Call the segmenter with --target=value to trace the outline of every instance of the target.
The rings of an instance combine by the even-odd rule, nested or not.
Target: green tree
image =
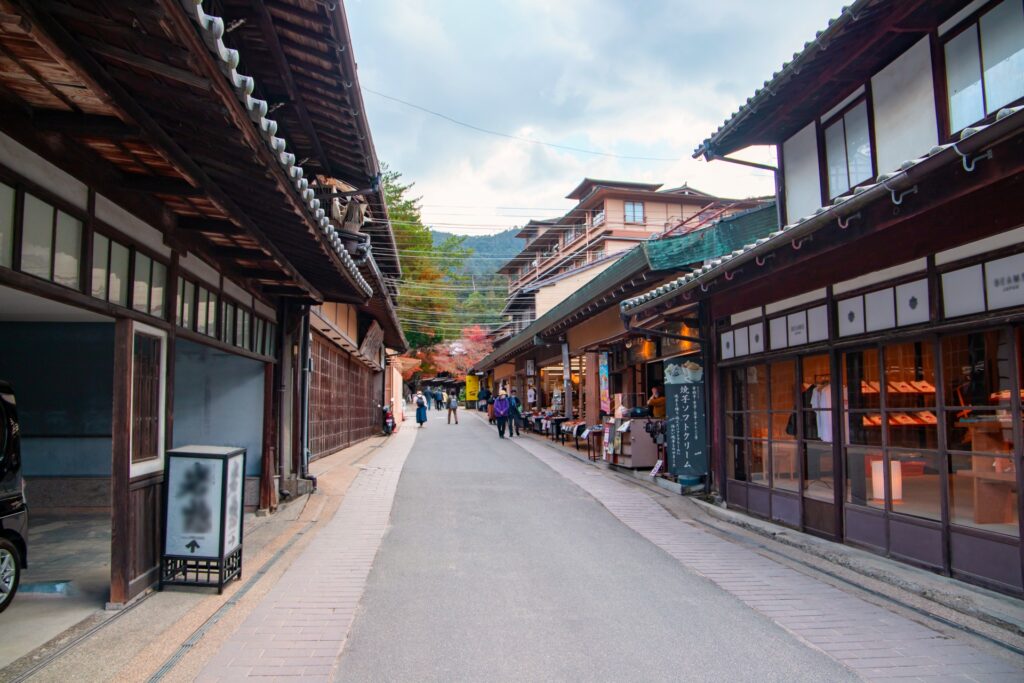
[[[444,340],[459,338],[464,319],[459,310],[459,291],[465,280],[465,260],[472,252],[463,245],[464,238],[452,236],[435,246],[430,229],[423,224],[419,203],[421,198],[411,195],[414,183],[403,184],[401,174],[383,165],[382,182],[392,226],[401,261],[403,279],[398,288],[398,313],[411,348],[427,348]]]

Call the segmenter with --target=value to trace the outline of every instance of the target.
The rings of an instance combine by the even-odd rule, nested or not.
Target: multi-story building
[[[759,199],[734,200],[716,197],[685,185],[663,190],[661,184],[602,180],[586,178],[566,196],[578,203],[563,216],[544,220],[530,220],[516,235],[525,241],[522,251],[497,271],[509,277],[509,292],[504,312],[509,321],[495,331],[494,342],[498,344],[526,328],[530,323],[609,267],[612,263],[638,243],[669,232],[680,233],[701,229],[713,220],[764,203]]]
[[[703,321],[704,385],[709,394],[708,441],[697,450],[711,454],[711,481],[731,507],[815,534],[1014,594],[1024,594],[1022,433],[1024,396],[1024,149],[1024,6],[1021,0],[933,1],[856,0],[698,148],[697,154],[713,160],[755,144],[778,146],[784,227],[622,304],[622,314],[651,328],[685,315]]]

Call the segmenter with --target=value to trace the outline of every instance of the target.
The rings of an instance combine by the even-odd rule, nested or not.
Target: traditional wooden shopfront
[[[710,430],[716,488],[731,506],[796,528],[1004,591],[1024,593],[1021,535],[1022,433],[1022,327],[1024,320],[1024,242],[1019,113],[1012,113],[971,138],[960,154],[989,153],[969,172],[949,147],[908,168],[914,181],[869,187],[855,198],[683,276],[669,286],[625,303],[623,313],[649,319],[680,304],[699,302],[707,311],[705,334],[713,340]]]
[[[359,346],[374,319],[383,327],[384,342],[397,349],[404,344],[394,316],[391,288],[366,247],[391,249],[385,269],[392,278],[401,274],[375,180],[378,170],[358,97],[340,85],[356,82],[351,51],[331,57],[319,75],[346,106],[323,119],[304,112],[305,89],[290,79],[287,62],[261,62],[256,79],[238,72],[240,36],[224,34],[224,21],[191,3],[98,4],[87,9],[74,4],[1,1],[0,14],[0,340],[26,419],[26,473],[35,510],[83,502],[111,512],[110,604],[124,604],[152,584],[160,545],[159,515],[164,450],[186,443],[228,443],[247,447],[250,482],[246,504],[272,509],[278,490],[303,473],[293,437],[301,430],[292,398],[299,393],[297,347],[310,305],[334,300],[357,308]],[[335,227],[337,203],[361,196],[375,222],[371,235]],[[374,392],[363,380],[352,402],[353,438],[370,429]],[[275,70],[291,91],[293,106],[276,121],[266,99]],[[309,31],[348,36],[343,18],[320,6]],[[262,30],[272,44],[287,16],[246,24],[246,41]],[[335,139],[342,129],[350,143],[320,145],[317,133]],[[319,149],[313,161],[306,159],[306,147]],[[366,355],[384,361],[381,350]],[[316,168],[307,177],[301,164]]]

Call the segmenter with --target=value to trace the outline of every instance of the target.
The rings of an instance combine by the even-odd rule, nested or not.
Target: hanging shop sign
[[[466,402],[474,403],[478,401],[479,385],[479,378],[476,376],[471,374],[466,376]]]
[[[194,585],[216,587],[221,593],[226,582],[241,575],[245,448],[206,446],[187,446],[167,452],[167,470],[164,487],[164,545],[161,562],[160,585]]]
[[[535,359],[526,359],[526,375],[529,377],[535,377],[536,373]]]
[[[708,472],[708,457],[704,378],[703,368],[691,359],[682,357],[665,360],[665,379],[668,471],[676,476],[706,476]]]
[[[609,372],[609,354],[606,352],[602,352],[599,357],[599,380],[600,402],[600,410],[606,413],[611,413],[611,402]]]

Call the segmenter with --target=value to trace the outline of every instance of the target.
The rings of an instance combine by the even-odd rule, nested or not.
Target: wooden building
[[[759,143],[777,147],[784,225],[779,230],[621,304],[623,315],[653,327],[684,314],[703,320],[712,483],[730,506],[811,533],[1010,593],[1024,593],[1022,405],[1024,394],[1024,81],[1020,79],[1024,49],[1024,4],[1019,0],[948,2],[857,0],[696,150],[710,160]]]
[[[308,460],[377,433],[384,394],[386,348],[405,348],[393,305],[399,264],[379,183],[379,169],[364,111],[343,6],[295,0],[215,3],[192,0],[155,0],[139,3],[0,0],[0,375],[14,384],[23,426],[24,467],[31,509],[111,509],[111,604],[124,604],[155,582],[160,543],[161,492],[165,450],[190,443],[247,447],[247,507],[273,509],[279,492],[302,491]]]

